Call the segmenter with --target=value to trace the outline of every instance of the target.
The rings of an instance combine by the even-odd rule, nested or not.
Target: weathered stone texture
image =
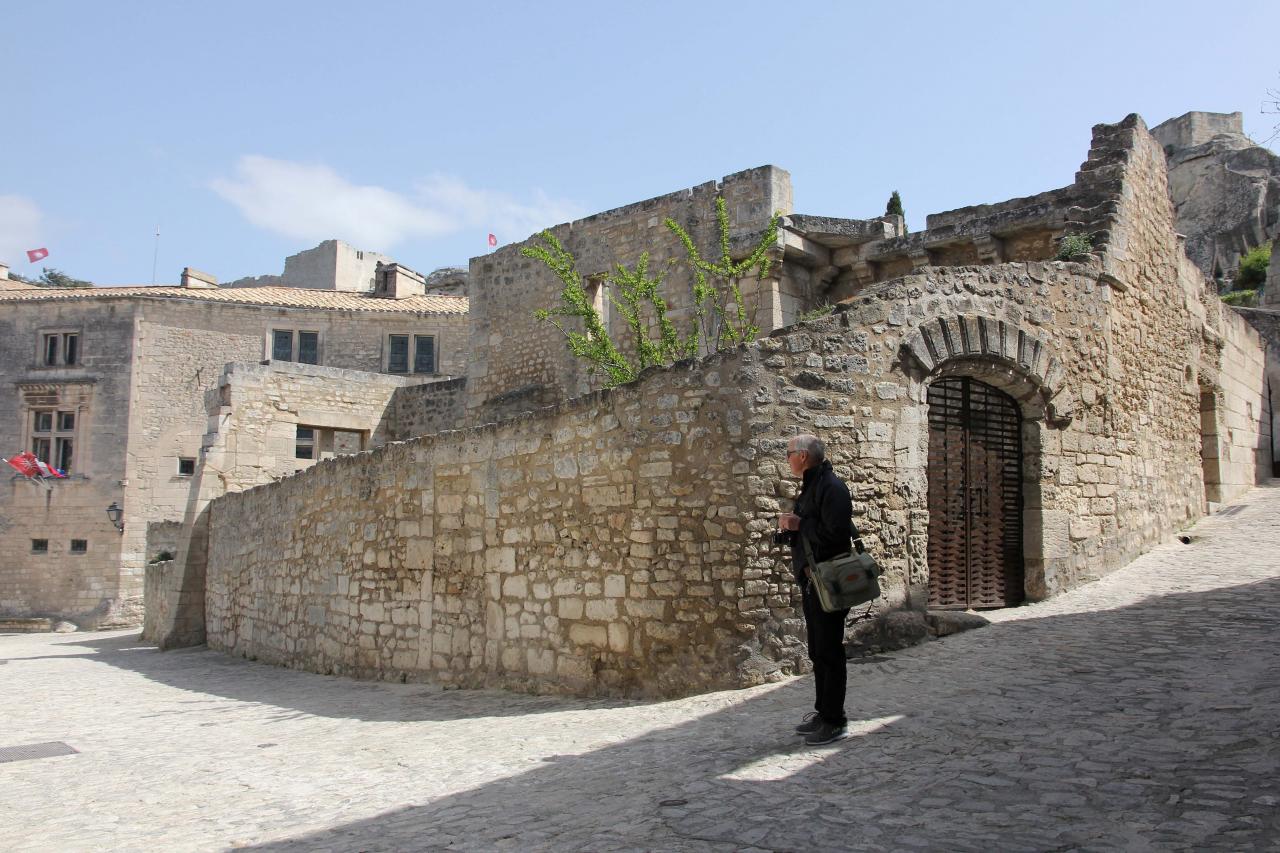
[[[465,378],[406,387],[397,391],[393,397],[388,426],[388,439],[401,440],[460,428],[465,424],[467,382]]]
[[[1094,235],[1096,251],[1073,262],[1035,260],[936,266],[929,259],[971,260],[971,251],[931,235],[901,245],[906,274],[880,283],[861,278],[866,245],[822,246],[875,231],[826,225],[813,238],[784,239],[786,256],[816,281],[831,280],[825,261],[864,283],[834,313],[701,362],[650,372],[634,384],[491,425],[394,444],[367,455],[324,462],[302,475],[215,501],[209,538],[208,637],[214,647],[293,666],[359,675],[582,692],[667,694],[758,682],[805,666],[795,594],[783,557],[768,544],[777,516],[795,494],[782,454],[788,435],[811,430],[826,439],[831,460],[853,491],[856,519],[867,544],[885,567],[886,610],[923,610],[928,592],[928,383],[942,376],[971,376],[1010,393],[1022,409],[1025,593],[1039,599],[1118,566],[1204,512],[1206,479],[1224,495],[1252,484],[1263,416],[1256,405],[1263,377],[1257,337],[1209,293],[1175,236],[1163,152],[1136,115],[1118,124],[1095,127],[1094,146],[1073,187],[985,211],[980,223],[938,222],[972,238],[980,258],[994,258],[986,241],[995,228],[1017,224],[1028,251],[1043,254],[1065,228]],[[521,335],[515,350],[532,372],[522,374],[499,340],[486,339],[488,370],[469,376],[469,418],[483,411],[494,390],[529,398],[571,392],[571,385],[538,384],[561,344]],[[483,270],[492,287],[515,289],[519,264],[495,279],[496,266]],[[1230,455],[1230,465],[1202,465],[1202,448]],[[618,251],[599,231],[583,251]],[[1200,413],[1206,389],[1219,402],[1209,422]]]
[[[1229,278],[1235,275],[1241,255],[1280,234],[1280,158],[1244,135],[1242,115],[1192,112],[1158,125],[1151,133],[1164,148],[1169,162],[1169,187],[1176,209],[1178,231],[1187,236],[1187,254],[1205,274],[1212,278]]]
[[[566,352],[562,334],[548,323],[535,319],[534,311],[556,307],[562,285],[542,263],[522,256],[520,249],[541,242],[537,237],[471,260],[469,283],[472,358],[468,372],[468,414],[473,424],[559,402],[598,388],[581,363]],[[789,175],[776,167],[766,166],[549,229],[576,256],[578,272],[588,281],[610,273],[619,261],[633,266],[644,252],[651,252],[651,271],[667,271],[667,261],[684,257],[684,249],[663,223],[668,216],[689,230],[696,243],[710,253],[719,245],[714,200],[718,194],[725,198],[731,225],[731,241],[735,250],[750,249],[760,238],[772,214],[790,212],[791,198]],[[671,305],[670,318],[683,331],[691,320],[691,282],[684,270],[672,269],[662,291]],[[744,280],[743,291],[768,331],[774,327],[767,321],[778,314],[779,282],[772,278],[762,284]],[[629,336],[624,322],[601,298],[600,309],[616,340]]]
[[[754,494],[738,487],[753,466],[743,399],[733,379],[734,363],[728,360],[689,371],[664,371],[638,387],[589,397],[544,415],[387,446],[374,454],[330,460],[286,481],[218,500],[211,509],[207,610],[210,645],[282,664],[364,676],[419,677],[427,672],[445,683],[563,689],[588,692],[682,693],[710,684],[731,685],[765,677],[750,670],[751,649],[762,619],[791,612],[791,601],[770,561],[744,566],[752,531],[758,529]],[[771,655],[773,671],[796,666],[795,644],[790,655]]]
[[[13,304],[0,311],[0,435],[8,436],[4,456],[18,452],[30,442],[32,407],[74,412],[79,422],[78,443],[70,479],[53,481],[48,489],[8,476],[0,487],[0,531],[10,545],[0,558],[0,616],[45,616],[68,619],[87,628],[111,619],[129,596],[141,596],[140,558],[137,576],[120,570],[122,552],[132,550],[107,519],[104,509],[120,495],[118,483],[126,477],[126,459],[120,450],[128,430],[131,366],[134,355],[134,307],[121,301],[101,308],[69,303]],[[81,365],[47,368],[40,358],[40,334],[60,330],[80,332]],[[72,538],[86,540],[86,553],[74,554],[69,550]],[[48,540],[48,554],[33,553],[32,540]]]
[[[168,525],[184,519],[199,491],[199,479],[179,473],[179,458],[199,462],[209,420],[206,405],[228,361],[255,364],[270,356],[272,329],[318,331],[322,364],[371,372],[366,385],[390,389],[375,401],[351,399],[367,410],[362,428],[381,441],[377,430],[393,387],[431,379],[425,375],[405,379],[377,378],[386,367],[387,334],[434,335],[440,377],[462,375],[468,360],[466,313],[431,314],[410,310],[380,310],[384,299],[358,311],[219,302],[216,291],[199,289],[200,298],[185,299],[166,287],[162,298],[134,291],[119,294],[103,289],[35,301],[8,300],[0,308],[0,435],[6,436],[7,455],[31,444],[31,410],[37,408],[76,413],[73,475],[43,490],[14,477],[0,496],[0,530],[18,545],[0,562],[0,615],[46,615],[68,619],[86,627],[114,623],[141,612],[145,562],[175,542]],[[40,356],[41,335],[48,330],[78,332],[80,359],[74,366],[45,367]],[[306,398],[325,392],[282,386],[263,390],[268,403],[305,416]],[[103,511],[113,500],[124,508],[124,533],[118,534]],[[32,553],[31,542],[48,539],[48,554]],[[86,540],[85,553],[71,552],[72,539]]]

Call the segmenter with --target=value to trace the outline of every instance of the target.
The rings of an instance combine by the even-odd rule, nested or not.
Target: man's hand
[[[778,525],[780,530],[789,531],[799,531],[801,518],[796,513],[782,513],[778,519]]]

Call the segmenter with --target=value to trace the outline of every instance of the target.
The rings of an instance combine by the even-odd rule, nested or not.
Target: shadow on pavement
[[[798,679],[720,711],[578,756],[556,757],[533,770],[432,801],[256,848],[260,850],[551,849],[775,850],[874,849],[1022,850],[1071,849],[1255,849],[1277,838],[1280,754],[1275,713],[1280,701],[1280,579],[1155,597],[1119,609],[1009,621],[896,654],[889,663],[851,667],[849,713],[859,735],[828,747],[807,750],[788,730],[811,699],[808,679]],[[429,772],[429,756],[406,756]]]

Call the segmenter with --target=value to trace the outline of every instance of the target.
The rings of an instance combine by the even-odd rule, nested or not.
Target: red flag
[[[25,451],[5,460],[9,465],[15,469],[18,473],[28,477],[33,477],[39,474],[38,462],[37,458],[30,451]]]
[[[28,250],[26,253],[30,263],[36,262],[45,258],[49,255],[49,251],[45,248],[36,248],[38,249]]]
[[[491,247],[497,247],[497,239],[495,234],[489,232],[488,237],[488,245]]]

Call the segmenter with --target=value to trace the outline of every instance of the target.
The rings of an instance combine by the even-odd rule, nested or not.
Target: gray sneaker
[[[818,730],[821,726],[822,722],[819,716],[816,712],[809,712],[803,717],[802,722],[795,727],[795,733],[798,735],[808,736]]]
[[[825,745],[848,737],[847,725],[833,725],[819,720],[819,727],[805,737],[805,745],[812,746]]]

